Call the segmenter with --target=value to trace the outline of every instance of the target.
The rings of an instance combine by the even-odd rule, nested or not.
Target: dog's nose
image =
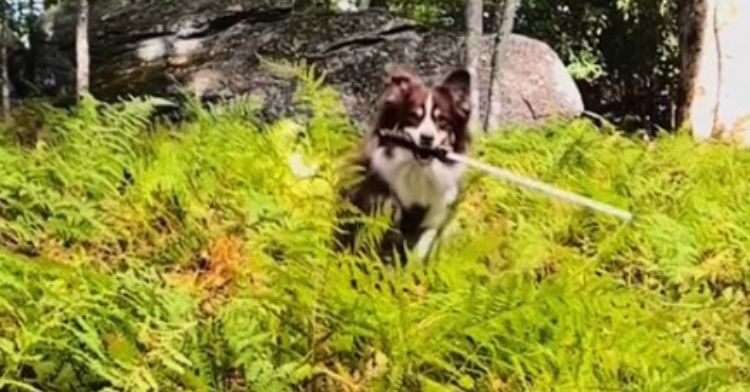
[[[419,142],[420,146],[427,147],[431,147],[434,140],[434,136],[428,135],[420,135],[419,140]]]

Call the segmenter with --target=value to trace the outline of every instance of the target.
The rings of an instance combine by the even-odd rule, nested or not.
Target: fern
[[[287,391],[391,390],[512,391],[591,390],[662,391],[747,389],[749,343],[746,327],[749,215],[744,178],[750,173],[750,154],[725,145],[697,145],[686,135],[666,135],[652,145],[596,130],[587,122],[556,123],[479,138],[474,154],[483,160],[634,211],[636,219],[629,225],[472,173],[455,216],[430,264],[387,267],[370,252],[355,255],[333,251],[335,218],[346,208],[337,197],[346,180],[345,159],[361,135],[346,117],[337,92],[325,86],[325,76],[302,64],[265,62],[278,78],[294,78],[299,116],[262,124],[252,96],[205,106],[188,97],[185,124],[160,124],[153,121],[154,108],[167,103],[145,97],[108,105],[88,98],[72,112],[45,108],[46,128],[34,147],[17,145],[14,137],[3,138],[0,149],[0,390],[96,390]],[[372,246],[388,224],[384,216],[352,216],[366,227],[363,243]]]

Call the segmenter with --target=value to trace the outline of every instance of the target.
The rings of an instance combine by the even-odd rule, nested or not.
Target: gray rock
[[[92,92],[100,99],[110,100],[133,94],[171,95],[182,86],[198,92],[204,98],[230,97],[250,93],[264,98],[266,115],[272,117],[289,114],[294,88],[292,82],[274,77],[260,64],[259,56],[272,60],[304,61],[325,73],[325,80],[340,91],[345,105],[356,121],[368,121],[388,69],[396,64],[435,79],[464,63],[463,36],[457,33],[430,30],[378,10],[345,14],[294,14],[290,6],[270,6],[256,0],[205,0],[164,2],[142,0],[129,3],[119,2],[93,7],[91,20]],[[509,43],[510,58],[502,82],[504,88],[502,122],[531,122],[552,116],[577,116],[584,110],[580,93],[559,58],[548,45],[528,37],[513,35]],[[48,93],[69,95],[74,79],[74,9],[61,9],[47,16],[45,33],[37,37],[35,82]],[[483,44],[485,48],[481,72],[482,88],[487,85],[492,37],[486,36]],[[487,105],[483,96],[482,113]]]

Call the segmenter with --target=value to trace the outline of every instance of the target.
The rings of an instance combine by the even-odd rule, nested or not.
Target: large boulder
[[[293,13],[290,6],[265,5],[256,0],[196,0],[188,2],[139,1],[117,2],[93,7],[91,18],[92,91],[98,98],[107,100],[130,94],[174,95],[180,86],[192,89],[207,99],[251,93],[265,99],[265,114],[274,117],[288,113],[294,89],[291,82],[273,77],[261,64],[259,58],[305,61],[326,74],[326,81],[341,91],[346,108],[358,122],[369,119],[387,70],[396,65],[408,68],[422,75],[439,78],[451,69],[464,63],[463,34],[430,30],[378,10],[339,14]],[[509,59],[503,79],[502,121],[532,122],[552,116],[577,116],[584,110],[580,93],[558,56],[543,42],[514,34],[508,43]],[[46,14],[41,33],[35,38],[36,52],[34,79],[40,90],[53,94],[69,94],[73,85],[75,10],[62,8]],[[482,86],[487,86],[492,37],[486,35],[480,72]],[[487,105],[484,96],[482,112]]]

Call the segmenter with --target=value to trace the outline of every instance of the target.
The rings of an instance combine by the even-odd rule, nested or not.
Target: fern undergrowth
[[[88,99],[71,112],[44,107],[46,127],[34,146],[21,145],[6,136],[0,146],[0,390],[19,391],[303,391],[708,391],[742,391],[750,387],[747,315],[750,264],[749,153],[726,145],[693,143],[686,134],[664,135],[651,144],[600,131],[584,121],[553,124],[532,129],[511,129],[477,140],[475,157],[633,211],[635,220],[627,224],[473,173],[458,210],[430,263],[387,269],[373,255],[336,254],[332,241],[337,213],[344,207],[337,198],[345,158],[358,141],[359,134],[349,123],[337,96],[311,69],[293,64],[268,64],[280,76],[298,79],[298,103],[307,115],[266,124],[254,117],[259,105],[250,97],[205,107],[189,101],[190,121],[179,125],[154,124],[153,112],[166,102],[144,98],[111,105]],[[371,237],[377,237],[380,220],[367,220]]]

